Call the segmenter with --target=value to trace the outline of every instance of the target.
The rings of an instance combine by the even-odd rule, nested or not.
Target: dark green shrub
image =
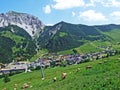
[[[4,81],[5,83],[10,82],[10,79],[8,74],[4,74]]]
[[[34,69],[36,70],[40,70],[41,68],[42,67],[38,66]]]

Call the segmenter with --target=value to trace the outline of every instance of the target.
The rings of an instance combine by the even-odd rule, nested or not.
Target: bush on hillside
[[[10,82],[10,79],[8,74],[5,74],[4,77],[4,81],[5,83]]]

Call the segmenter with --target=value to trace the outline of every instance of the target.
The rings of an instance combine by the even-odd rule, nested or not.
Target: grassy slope
[[[97,52],[103,50],[100,48],[96,48],[99,46],[107,46],[111,45],[111,43],[107,41],[103,42],[99,41],[95,41],[91,42],[88,41],[88,42],[83,45],[82,45],[79,47],[75,48],[78,52],[78,53],[82,54],[80,53],[90,53],[92,51],[93,52]],[[57,53],[60,54],[73,54],[72,48],[71,50],[67,50],[59,52]]]
[[[15,41],[16,43],[17,44],[22,42],[22,40],[26,39],[20,36],[16,35],[15,35],[8,31],[4,32],[6,33],[2,33],[2,37],[3,36],[7,37]],[[15,47],[11,48],[13,49],[13,52],[19,51],[19,49]]]
[[[108,32],[104,32],[104,34],[105,34],[112,38],[113,40],[113,42],[120,42],[120,30],[119,30],[115,29],[117,30],[112,30]]]
[[[8,89],[6,90],[13,90],[13,86],[16,82],[18,85],[18,90],[20,90],[20,88],[22,85],[23,84],[30,81],[33,87],[25,90],[119,90],[120,88],[120,66],[120,60],[117,59],[120,58],[120,55],[118,56],[109,57],[108,59],[100,60],[92,62],[85,63],[77,65],[75,65],[64,67],[57,67],[49,69],[45,69],[45,80],[42,81],[41,78],[41,73],[38,69],[38,71],[34,71],[29,73],[23,73],[10,77],[11,81],[12,82],[4,83],[2,78],[1,80],[0,78],[0,90],[5,87]],[[65,80],[61,80],[61,74],[62,72],[66,72],[67,73],[67,77]],[[86,70],[85,68],[87,65],[91,65],[93,67],[90,69]],[[56,76],[57,77],[57,81],[55,82],[52,81],[52,78]],[[78,72],[76,72],[76,69],[79,67],[81,70]],[[102,64],[98,64],[98,62],[102,62]],[[104,62],[104,60],[109,60],[106,62]]]
[[[16,42],[16,44],[21,43],[21,40],[25,39],[24,38],[20,36],[12,34],[11,32],[7,31],[6,32],[2,34],[4,36],[10,38]]]
[[[114,45],[113,44],[117,44],[115,43],[120,42],[120,30],[112,30],[108,32],[100,32],[108,36],[109,37],[111,37],[107,39],[111,41],[107,41],[103,42],[98,40],[99,41],[94,41],[92,42],[88,41],[87,40],[85,44],[78,47],[75,49],[80,53],[90,53],[92,49],[93,52],[101,51],[101,49],[96,49],[97,46],[108,46],[112,44],[113,45],[113,46],[115,49],[120,48],[118,46]],[[57,53],[60,54],[73,54],[72,49],[71,50],[67,50],[59,52]]]
[[[30,61],[34,61],[43,55],[44,54],[49,52],[47,51],[49,50],[43,49],[41,50],[35,55],[30,59]]]

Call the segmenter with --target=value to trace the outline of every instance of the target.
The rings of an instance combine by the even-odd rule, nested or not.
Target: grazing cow
[[[14,84],[14,88],[17,88],[18,85],[16,84]]]
[[[57,79],[55,76],[53,79],[54,83]]]
[[[108,60],[104,60],[105,64],[107,61]]]
[[[102,62],[97,63],[100,64],[102,64]]]
[[[22,89],[28,88],[30,86],[26,83],[24,84],[23,85],[21,88]]]
[[[90,65],[86,66],[86,69],[88,69],[92,68],[92,66],[88,66]]]
[[[68,73],[62,73],[62,79],[65,79],[67,74]]]
[[[18,85],[16,84],[14,84],[14,90],[17,90]]]
[[[3,89],[1,90],[8,90],[5,88]]]
[[[117,59],[120,60],[120,58]]]
[[[77,68],[77,72],[81,71],[80,70],[80,68]]]
[[[32,86],[31,84],[30,88],[34,87]]]
[[[17,90],[17,88],[14,88],[14,90]]]

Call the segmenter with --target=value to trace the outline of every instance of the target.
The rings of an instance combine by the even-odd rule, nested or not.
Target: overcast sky
[[[13,11],[26,13],[31,14],[37,17],[45,24],[53,24],[57,23],[61,21],[63,21],[75,24],[80,24],[93,25],[110,24],[120,24],[120,0],[0,0],[0,13],[5,13],[9,11]]]

